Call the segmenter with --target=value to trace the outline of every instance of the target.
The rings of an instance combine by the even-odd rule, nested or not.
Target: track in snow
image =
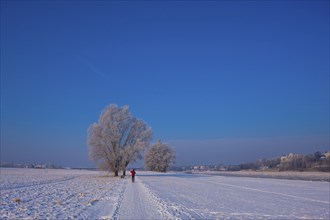
[[[147,188],[137,176],[134,183],[132,183],[130,178],[126,179],[124,190],[120,198],[118,212],[116,209],[113,219],[174,219],[174,217],[168,212],[166,203],[163,201]]]
[[[73,180],[73,179],[77,177],[78,176],[71,176],[69,177],[54,179],[46,181],[38,182],[28,184],[18,185],[14,185],[2,186],[1,185],[0,190],[9,190],[25,188],[32,187],[36,187],[46,185],[48,186],[49,185],[63,183],[67,181]]]

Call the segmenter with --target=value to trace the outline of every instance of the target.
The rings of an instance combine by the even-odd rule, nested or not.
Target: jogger
[[[134,168],[131,172],[132,180],[133,183],[135,180],[135,175],[136,173]]]

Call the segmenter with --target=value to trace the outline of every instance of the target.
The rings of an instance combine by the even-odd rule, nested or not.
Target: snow
[[[309,172],[289,171],[282,172],[274,171],[256,171],[246,170],[242,170],[240,171],[194,171],[191,173],[200,174],[205,174],[223,176],[247,177],[268,178],[282,179],[303,180],[327,181],[330,182],[330,173],[328,172],[313,172],[307,171]]]
[[[118,189],[122,186],[118,179],[105,177],[103,173],[88,171],[66,170],[45,170],[23,169],[1,169],[1,182],[0,186],[1,194],[1,202],[0,219],[8,219],[36,218],[41,219],[47,218],[51,219],[82,218],[90,218],[106,216],[116,207],[118,194]],[[18,200],[21,202],[14,202]]]
[[[302,218],[311,219],[329,219],[330,215],[329,210],[329,182],[316,182],[285,180],[233,177],[229,177],[198,175],[192,175],[189,177],[185,175],[168,175],[164,179],[147,176],[143,178],[147,186],[152,190],[159,193],[159,195],[167,205],[169,207],[169,211],[179,218],[214,219],[235,218],[250,219],[304,219]]]
[[[47,219],[65,219],[69,218],[90,219],[330,219],[330,182],[275,179],[240,177],[231,177],[197,174],[138,172],[133,184],[128,176],[124,179],[112,177],[103,172],[82,170],[49,170],[0,168],[1,176],[0,182],[1,200],[0,219],[32,219],[36,218]]]
[[[144,219],[169,219],[173,217],[162,204],[158,198],[143,184],[143,182],[138,179],[133,183],[130,182],[125,184],[126,186],[121,207],[125,207],[119,210],[118,216],[122,219],[137,219],[135,218]]]

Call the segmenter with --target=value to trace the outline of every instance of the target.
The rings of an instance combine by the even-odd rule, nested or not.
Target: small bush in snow
[[[21,202],[21,199],[17,198],[16,199],[15,197],[14,202],[19,203]]]

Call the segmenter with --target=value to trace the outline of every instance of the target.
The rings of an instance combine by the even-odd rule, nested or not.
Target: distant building
[[[324,154],[325,158],[330,158],[330,151],[329,151]]]
[[[46,169],[46,165],[43,165],[39,164],[34,166],[36,167],[34,168],[39,169]]]

